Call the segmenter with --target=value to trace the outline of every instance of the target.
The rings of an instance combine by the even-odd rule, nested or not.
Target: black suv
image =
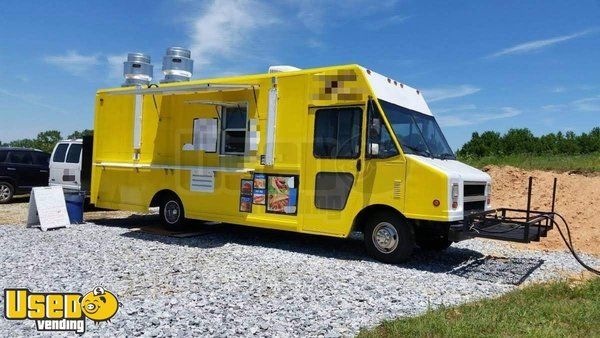
[[[49,154],[38,150],[24,148],[0,147],[0,204],[10,202],[15,194],[29,193],[32,187],[48,185],[49,165]]]

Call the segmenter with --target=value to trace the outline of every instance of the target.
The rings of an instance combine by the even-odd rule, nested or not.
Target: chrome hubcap
[[[373,232],[372,239],[375,246],[380,252],[385,253],[389,253],[395,250],[398,244],[398,234],[396,230],[390,223],[386,222],[380,222],[375,228]]]
[[[174,201],[170,201],[166,203],[165,208],[165,217],[166,221],[170,224],[174,224],[175,223],[179,220],[180,216],[180,207],[178,203]]]
[[[6,185],[0,185],[0,200],[3,201],[7,201],[10,196],[10,188]]]

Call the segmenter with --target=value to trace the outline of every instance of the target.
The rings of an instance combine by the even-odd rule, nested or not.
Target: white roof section
[[[393,79],[384,76],[371,70],[361,67],[365,74],[366,78],[370,84],[373,91],[376,97],[394,104],[428,115],[432,115],[432,114],[421,92],[416,89],[401,83]]]

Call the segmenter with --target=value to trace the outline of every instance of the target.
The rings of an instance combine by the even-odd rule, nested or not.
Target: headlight
[[[459,185],[456,183],[455,182],[452,186],[452,191],[451,189],[452,197],[452,208],[455,209],[458,207],[459,188]]]
[[[491,204],[491,183],[487,183],[485,189],[485,194],[487,206]]]

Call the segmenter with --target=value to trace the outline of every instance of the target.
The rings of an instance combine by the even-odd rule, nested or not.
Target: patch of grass
[[[364,330],[359,333],[358,337],[459,337],[512,337],[516,336],[539,337],[600,337],[600,278],[595,278],[573,287],[567,281],[532,285],[512,292],[495,299],[489,299],[454,307],[431,310],[420,316],[411,318],[403,318],[384,322],[372,330]]]
[[[482,168],[487,165],[508,165],[526,169],[534,169],[560,171],[600,172],[600,153],[591,153],[593,154],[573,155],[546,155],[520,154],[501,156],[469,157],[458,158],[459,160],[477,168]]]

